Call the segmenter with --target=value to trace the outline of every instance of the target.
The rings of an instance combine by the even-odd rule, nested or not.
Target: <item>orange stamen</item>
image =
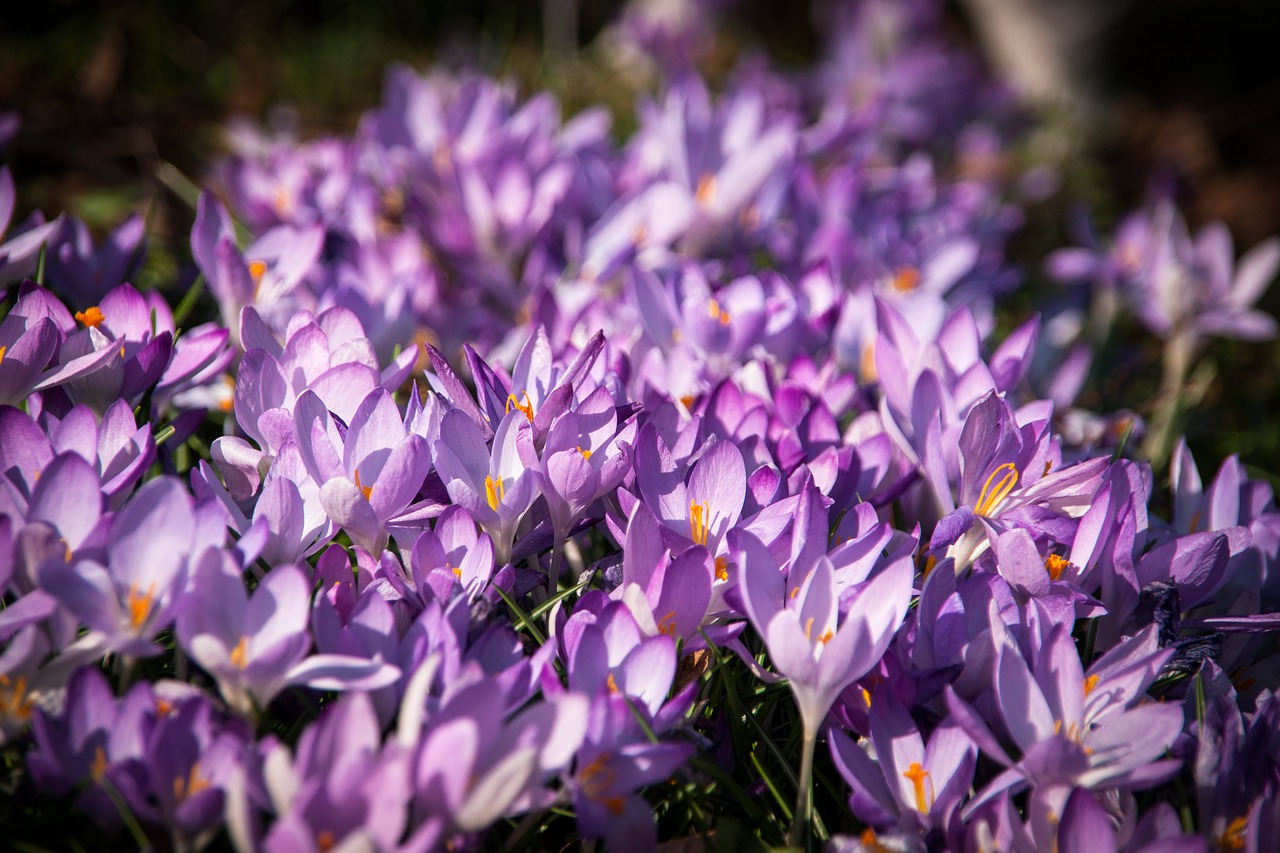
[[[490,476],[486,476],[485,480],[486,496],[488,504],[493,511],[497,511],[499,505],[505,496],[505,487],[501,478],[496,480]]]
[[[367,501],[369,500],[372,492],[372,486],[367,487],[363,486],[358,469],[354,472],[354,482],[356,486],[363,494]]]
[[[534,419],[534,414],[532,402],[527,391],[522,391],[525,403],[522,405],[514,394],[509,394],[507,399],[505,411],[509,412],[516,409],[524,413],[531,424]]]
[[[980,493],[978,502],[975,508],[975,514],[982,516],[989,516],[1012,491],[1016,487],[1019,477],[1016,467],[1011,463],[1004,463],[996,468],[988,477]],[[1004,473],[992,489],[993,482],[1000,473]]]
[[[697,504],[691,502],[690,511],[691,538],[696,545],[706,546],[708,535],[709,508],[707,503]]]
[[[727,557],[721,556],[717,556],[714,561],[716,579],[720,581],[728,581],[728,569],[729,563]]]

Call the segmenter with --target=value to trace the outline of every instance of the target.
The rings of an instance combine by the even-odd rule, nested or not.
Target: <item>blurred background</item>
[[[541,3],[458,0],[353,5],[339,0],[198,0],[48,0],[40,3],[8,4],[0,17],[0,104],[21,114],[23,126],[5,154],[20,184],[18,209],[71,210],[100,228],[136,206],[151,192],[156,161],[163,159],[196,178],[220,149],[220,128],[231,115],[244,114],[266,121],[280,104],[292,104],[301,136],[350,131],[360,112],[378,103],[384,69],[390,62],[468,64],[555,91],[569,111],[600,100],[629,113],[632,91],[601,33],[626,5],[620,0],[545,0]],[[1122,207],[1138,202],[1152,170],[1161,168],[1177,182],[1192,227],[1212,218],[1225,219],[1243,247],[1280,230],[1280,53],[1273,44],[1280,27],[1280,2],[1256,0],[951,0],[945,6],[958,38],[970,41],[995,65],[1014,73],[1020,86],[1051,105],[1069,104],[1075,133],[1085,128],[1083,152],[1104,170],[1106,187]],[[724,24],[707,53],[710,74],[726,70],[746,51],[761,49],[783,66],[804,67],[819,50],[814,0],[719,0]],[[676,6],[680,0],[646,0]]]

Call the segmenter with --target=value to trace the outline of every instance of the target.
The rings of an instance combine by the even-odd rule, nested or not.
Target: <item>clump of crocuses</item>
[[[390,70],[383,99],[352,135],[302,142],[238,125],[231,155],[193,212],[191,291],[134,287],[147,247],[142,219],[128,219],[99,246],[74,217],[11,223],[13,179],[0,171],[0,674],[0,737],[30,808],[8,837],[37,844],[73,809],[120,846],[284,851],[547,849],[578,842],[639,851],[666,841],[883,850],[1265,849],[1280,830],[1280,713],[1276,701],[1280,518],[1271,488],[1238,458],[1198,462],[1177,433],[1190,373],[1215,336],[1271,339],[1276,322],[1254,306],[1280,264],[1274,239],[1237,258],[1222,226],[1190,235],[1167,200],[1047,260],[1054,278],[1085,284],[1047,330],[1003,301],[1022,279],[1004,254],[1022,219],[1010,162],[1021,120],[1003,88],[943,37],[935,4],[866,1],[830,17],[823,65],[803,76],[748,62],[715,91],[699,74],[690,35],[713,31],[715,3],[628,11],[616,37],[662,70],[618,142],[603,108],[564,118],[554,98],[475,74]],[[1126,307],[1163,345],[1164,390],[1154,404],[1100,413],[1083,408],[1090,361]]]

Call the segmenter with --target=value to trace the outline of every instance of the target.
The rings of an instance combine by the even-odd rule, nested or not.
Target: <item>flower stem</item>
[[[811,819],[812,800],[811,796],[813,763],[816,740],[816,732],[812,731],[806,726],[803,743],[800,773],[798,781],[798,791],[794,818],[786,839],[788,848],[800,848],[802,837]]]
[[[1157,408],[1152,418],[1151,427],[1142,449],[1154,469],[1163,470],[1167,465],[1182,412],[1186,380],[1193,362],[1195,342],[1194,335],[1185,330],[1176,331],[1166,340],[1163,355],[1163,375],[1157,398]]]

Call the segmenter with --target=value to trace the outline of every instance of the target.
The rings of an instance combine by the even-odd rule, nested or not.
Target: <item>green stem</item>
[[[1151,422],[1151,428],[1144,442],[1142,450],[1155,470],[1162,470],[1167,466],[1175,437],[1181,418],[1184,401],[1186,381],[1194,359],[1195,337],[1189,330],[1177,330],[1166,340],[1163,353],[1163,373],[1160,388],[1156,399],[1157,407]]]
[[[813,762],[817,735],[806,726],[804,737],[796,807],[793,822],[787,836],[787,847],[792,848],[799,848],[806,828],[811,820]]]

